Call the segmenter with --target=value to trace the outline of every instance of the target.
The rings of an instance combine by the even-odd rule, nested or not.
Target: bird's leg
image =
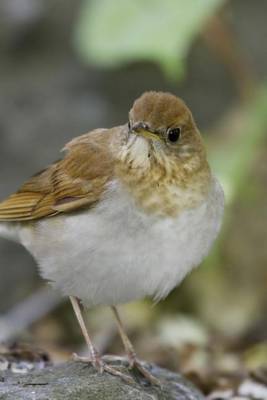
[[[83,362],[90,363],[101,373],[104,371],[121,378],[126,382],[131,384],[135,382],[131,377],[124,374],[112,367],[104,363],[95,347],[94,346],[90,337],[87,330],[82,313],[81,308],[80,302],[76,297],[70,296],[70,300],[75,314],[81,329],[83,335],[89,350],[90,357],[81,357],[75,354],[74,355],[74,359],[78,360]]]
[[[128,358],[130,367],[134,367],[134,365],[136,358],[137,358],[136,353],[132,344],[126,333],[122,322],[117,309],[114,305],[112,308],[117,324],[119,333],[123,344]]]
[[[92,363],[99,371],[99,372],[103,372],[103,368],[100,356],[99,355],[91,340],[86,327],[82,313],[80,302],[77,298],[70,296],[70,300],[75,314],[77,319],[83,335],[89,350],[90,358],[87,358],[87,361]],[[83,361],[86,359],[81,357],[80,357],[75,354],[74,357]]]
[[[131,342],[125,331],[124,327],[119,315],[117,308],[115,306],[111,306],[112,310],[114,314],[117,324],[119,333],[120,336],[126,352],[129,362],[130,368],[132,368],[136,367],[143,376],[152,384],[159,385],[160,387],[160,383],[157,378],[154,377],[142,364],[140,360],[138,360],[137,356],[132,343]]]

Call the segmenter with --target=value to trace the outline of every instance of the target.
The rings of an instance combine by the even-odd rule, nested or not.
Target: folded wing
[[[65,213],[77,210],[83,207],[87,207],[97,202],[100,198],[105,189],[107,182],[111,179],[113,171],[113,161],[109,149],[109,145],[113,130],[108,130],[98,129],[71,141],[65,148],[67,152],[63,159],[53,164],[30,179],[15,193],[0,203],[0,221],[27,221],[34,220],[45,217],[51,217],[60,213]]]

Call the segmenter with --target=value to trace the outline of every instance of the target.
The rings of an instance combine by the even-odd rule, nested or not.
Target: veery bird
[[[38,264],[41,275],[70,299],[89,349],[89,361],[100,371],[105,371],[131,381],[129,377],[104,362],[93,345],[83,319],[80,301],[86,306],[107,305],[112,307],[121,337],[132,367],[136,366],[151,383],[158,382],[137,358],[133,347],[125,332],[117,310],[116,305],[150,296],[157,301],[166,297],[194,267],[198,265],[208,253],[220,229],[223,214],[224,202],[223,190],[210,169],[202,139],[189,109],[181,99],[169,93],[151,91],[145,93],[135,101],[130,111],[128,123],[109,129],[97,129],[74,139],[64,147],[65,156],[31,178],[17,191],[0,204],[0,235],[20,242],[34,257]]]

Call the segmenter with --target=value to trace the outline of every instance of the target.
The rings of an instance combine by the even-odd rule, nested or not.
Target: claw
[[[142,362],[137,359],[136,356],[131,355],[129,358],[129,365],[131,369],[136,368],[151,385],[161,386],[161,384],[159,380],[149,372],[149,370],[142,365]]]
[[[105,371],[110,374],[114,376],[120,377],[125,383],[130,384],[135,384],[135,382],[133,378],[121,372],[115,368],[105,363],[100,357],[96,357],[95,361],[88,357],[83,357],[79,356],[75,353],[74,352],[73,357],[74,361],[79,361],[87,364],[91,364],[98,372],[102,374]]]
[[[104,364],[104,370],[112,375],[120,377],[124,382],[131,385],[136,383],[134,379],[130,376],[125,374],[114,368],[106,364]]]

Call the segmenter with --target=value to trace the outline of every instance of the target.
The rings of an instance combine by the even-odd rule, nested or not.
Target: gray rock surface
[[[153,365],[146,365],[150,370],[162,383],[162,387],[153,387],[146,382],[134,372],[129,372],[127,368],[120,363],[116,366],[123,372],[132,376],[136,382],[133,386],[123,382],[120,378],[114,377],[106,373],[102,374],[97,373],[92,367],[81,363],[74,362],[70,362],[61,365],[50,367],[37,371],[26,374],[16,374],[9,371],[0,371],[0,400],[106,400],[201,400],[205,399],[192,384],[187,381],[181,376]],[[112,361],[112,366],[116,363]]]

